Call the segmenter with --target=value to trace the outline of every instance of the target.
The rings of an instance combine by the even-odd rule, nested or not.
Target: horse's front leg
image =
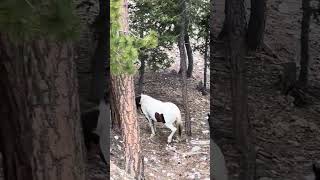
[[[154,132],[156,132],[156,128],[155,121],[152,121],[152,125],[154,130]]]
[[[153,138],[155,135],[154,123],[152,119],[150,118],[148,118],[150,129],[151,127],[151,133],[150,138]]]

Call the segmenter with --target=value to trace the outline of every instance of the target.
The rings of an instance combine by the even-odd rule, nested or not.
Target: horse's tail
[[[176,120],[177,122],[177,127],[179,136],[181,137],[182,131],[182,125],[181,114],[179,111],[179,115],[178,115]]]

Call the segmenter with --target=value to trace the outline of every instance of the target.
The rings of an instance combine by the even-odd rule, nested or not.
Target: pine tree
[[[144,179],[143,168],[143,158],[141,152],[140,137],[140,133],[137,116],[135,101],[133,75],[136,70],[134,65],[138,56],[138,49],[144,47],[154,47],[157,43],[156,34],[153,32],[144,38],[142,39],[134,37],[129,35],[127,0],[111,0],[111,22],[112,26],[110,31],[111,35],[111,91],[113,111],[117,111],[114,114],[121,124],[124,142],[125,156],[125,169],[127,173],[138,179]]]

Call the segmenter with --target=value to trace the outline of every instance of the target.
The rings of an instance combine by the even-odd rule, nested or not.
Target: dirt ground
[[[271,180],[302,180],[311,173],[311,163],[320,159],[320,51],[320,27],[312,21],[310,36],[310,84],[314,93],[311,97],[313,103],[306,107],[298,108],[293,105],[291,97],[282,96],[274,85],[282,68],[280,63],[291,62],[299,62],[299,44],[301,13],[301,1],[283,0],[268,0],[266,28],[264,41],[281,59],[276,59],[264,53],[258,53],[257,58],[248,60],[249,106],[250,119],[253,125],[257,152],[257,176]],[[142,145],[145,158],[145,172],[147,179],[209,179],[209,137],[208,124],[205,117],[209,109],[209,96],[202,96],[195,88],[202,77],[203,57],[196,53],[194,78],[189,81],[189,96],[191,111],[193,135],[189,142],[174,142],[171,147],[166,145],[166,139],[170,132],[159,123],[156,136],[153,140],[148,139],[151,132],[144,117],[139,113],[139,121],[141,132]],[[214,117],[217,134],[221,137],[217,142],[221,147],[226,159],[231,180],[238,178],[238,154],[234,149],[231,134],[231,117],[229,71],[220,68],[221,62],[216,62],[214,81]],[[163,101],[170,101],[177,104],[183,112],[180,84],[178,76],[170,71],[173,69],[178,70],[179,64],[179,56],[178,51],[173,51],[171,55],[177,59],[176,63],[168,70],[156,73],[147,72],[145,80],[145,93]],[[112,131],[110,138],[111,142],[110,159],[122,168],[124,160],[123,155],[123,147],[120,134]],[[91,155],[88,161],[89,179],[106,179],[105,166],[98,156]],[[223,22],[224,0],[216,0],[215,11],[215,34],[219,32]]]
[[[249,111],[250,119],[252,123],[256,140],[257,158],[257,174],[258,178],[278,180],[301,180],[311,176],[311,163],[320,159],[320,96],[320,45],[318,41],[320,37],[320,26],[313,22],[311,26],[310,39],[310,89],[313,93],[310,97],[313,103],[306,107],[298,108],[293,105],[293,98],[289,96],[283,96],[275,86],[282,69],[281,63],[296,61],[299,67],[300,41],[301,1],[279,0],[269,0],[267,10],[268,11],[264,41],[279,57],[279,59],[274,58],[263,52],[258,53],[256,58],[248,59]],[[209,154],[202,153],[184,159],[180,152],[192,152],[192,147],[199,146],[203,152],[209,153],[208,145],[193,145],[189,143],[174,143],[174,151],[165,146],[166,138],[169,133],[167,129],[161,129],[153,141],[146,139],[150,134],[150,130],[144,118],[140,116],[140,123],[143,147],[147,159],[146,168],[147,179],[195,179],[195,172],[199,172],[201,176],[199,179],[209,178]],[[222,63],[217,61],[214,73],[214,117],[217,134],[221,137],[217,143],[222,146],[231,180],[238,178],[238,154],[233,147],[231,132],[230,81],[230,75],[227,69],[220,68]],[[193,139],[197,138],[201,141],[208,141],[208,127],[205,117],[209,107],[209,97],[203,96],[195,89],[196,84],[202,79],[203,65],[203,58],[196,52],[194,77],[190,82],[190,102],[192,107],[193,127]],[[145,81],[146,93],[161,100],[174,102],[181,108],[181,95],[178,78],[168,70],[160,73],[148,73]],[[219,33],[223,20],[224,1],[216,0],[215,33]],[[170,54],[178,61],[170,68],[178,70],[179,65],[179,55],[177,49]],[[117,160],[117,156],[113,153],[111,159]],[[179,160],[182,164],[176,164]]]
[[[269,0],[268,2],[266,29],[264,41],[268,44],[281,59],[276,59],[269,56],[264,52],[258,53],[256,58],[247,60],[248,69],[249,99],[249,110],[250,120],[253,124],[256,141],[257,155],[257,176],[270,179],[289,180],[301,180],[310,175],[311,171],[311,162],[320,160],[320,101],[319,97],[320,93],[320,45],[318,40],[320,39],[320,27],[313,21],[311,26],[310,39],[310,90],[314,93],[308,97],[312,99],[312,104],[306,107],[300,108],[295,107],[292,102],[294,98],[282,96],[275,86],[278,76],[282,69],[281,63],[296,61],[299,65],[299,46],[301,15],[301,1],[280,0]],[[217,143],[222,145],[222,149],[226,157],[228,169],[232,179],[236,179],[239,166],[237,162],[238,155],[233,146],[233,141],[231,137],[231,112],[229,88],[230,78],[229,71],[220,69],[218,65],[224,62],[216,62],[214,81],[215,110],[214,115],[217,132],[221,138]],[[216,5],[217,17],[222,17],[223,13],[223,2],[218,0]],[[216,19],[216,33],[218,33],[223,21],[223,17]]]
[[[209,179],[209,165],[210,161],[209,150],[209,130],[206,115],[209,111],[209,96],[203,96],[195,88],[198,81],[192,78],[189,83],[189,96],[190,110],[192,125],[192,137],[188,140],[185,133],[181,137],[185,140],[181,142],[175,142],[170,145],[167,145],[167,138],[171,131],[165,127],[161,123],[157,124],[157,130],[156,135],[153,139],[149,139],[151,131],[147,121],[143,115],[139,112],[139,119],[141,139],[142,140],[143,154],[145,158],[145,171],[146,179],[155,180],[159,180],[201,179]],[[168,70],[169,71],[147,73],[145,79],[145,93],[157,99],[164,101],[169,101],[174,103],[179,107],[182,112],[182,117],[184,121],[184,112],[182,104],[181,87],[178,76]],[[113,131],[112,130],[111,142],[112,140],[111,152],[111,160],[117,163],[119,167],[123,167],[123,147],[120,135]]]

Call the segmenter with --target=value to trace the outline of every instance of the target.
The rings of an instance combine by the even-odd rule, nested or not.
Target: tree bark
[[[120,131],[122,129],[121,126],[121,122],[119,117],[120,117],[119,111],[116,106],[115,107],[116,101],[115,97],[117,93],[111,86],[111,97],[110,95],[111,103],[111,122],[112,122],[111,126],[113,130]]]
[[[185,45],[187,53],[188,60],[187,75],[186,74],[187,78],[188,78],[192,77],[193,67],[194,62],[193,59],[193,54],[190,40],[189,35],[187,31],[187,30],[186,28],[185,37]]]
[[[113,105],[116,112],[116,117],[121,124],[122,134],[124,142],[125,158],[125,169],[127,173],[131,175],[137,179],[144,179],[144,166],[142,152],[140,143],[140,131],[137,114],[135,101],[134,80],[133,75],[123,74],[119,75],[115,75],[111,74],[111,81]],[[121,18],[120,16],[121,31],[124,35],[128,35],[129,30],[128,21],[128,0],[121,0],[120,10]]]
[[[178,43],[180,54],[181,67],[182,77],[182,95],[185,113],[185,126],[186,134],[189,136],[191,136],[192,132],[191,131],[191,125],[189,107],[188,101],[187,82],[186,71],[187,67],[186,62],[185,40],[185,28],[182,27],[185,27],[186,19],[186,2],[185,0],[181,0],[181,7],[180,32],[179,36]]]
[[[214,29],[213,21],[214,15],[213,6],[214,0],[210,0],[210,11],[209,28],[208,35],[210,51],[210,57],[209,55],[210,65],[210,113],[211,115],[208,120],[210,132],[210,179],[217,180],[217,179],[222,180],[227,180],[228,178],[228,171],[227,169],[225,160],[222,151],[217,143],[217,141],[215,141],[216,137],[214,135],[215,129],[213,125],[214,123],[213,117],[214,113],[214,91],[215,81],[214,77],[216,77],[214,74],[214,59],[215,55],[214,48],[214,40],[213,27]]]
[[[141,94],[143,91],[144,75],[145,73],[145,60],[144,58],[140,56],[141,65],[139,69],[139,73],[138,88],[138,95],[142,95]]]
[[[113,95],[115,100],[115,104],[114,105],[118,112],[117,114],[119,119],[121,123],[125,149],[125,168],[127,173],[132,175],[140,180],[143,176],[143,159],[141,155],[140,136],[140,131],[138,123],[135,102],[135,98],[133,78],[131,75],[119,75],[117,76],[111,75],[112,88],[114,93]]]
[[[143,91],[143,87],[145,70],[145,58],[144,53],[142,48],[139,53],[139,59],[141,63],[141,65],[139,69],[139,73],[138,88],[138,95],[142,95],[141,94]],[[140,33],[140,38],[143,38],[143,30],[141,30]],[[140,23],[143,24],[143,22]]]
[[[303,18],[302,16],[300,42],[301,43],[300,62],[301,69],[300,70],[299,81],[299,85],[303,87],[306,87],[308,83],[309,65],[309,37],[310,25],[311,13],[310,0],[302,0]]]
[[[222,40],[226,37],[228,33],[227,24],[227,23],[226,19],[228,11],[229,0],[225,0],[225,10],[224,8],[225,15],[225,19],[223,25],[223,26],[219,34],[217,39]]]
[[[247,33],[246,24],[246,13],[244,4],[244,0],[229,0],[229,6],[226,19],[229,34],[228,35],[227,45],[228,53],[225,59],[229,59],[231,63],[231,85],[232,107],[232,113],[234,136],[239,149],[241,154],[240,163],[240,179],[245,180],[254,180],[255,176],[255,154],[252,140],[253,136],[251,135],[249,119],[248,114],[248,95],[246,75],[245,56],[247,52],[246,33]]]
[[[98,34],[98,40],[97,45],[93,58],[93,75],[92,80],[93,78],[92,84],[93,82],[91,97],[98,105],[99,101],[99,100],[103,98],[105,93],[107,84],[106,79],[106,70],[110,68],[106,67],[110,64],[108,62],[107,64],[108,52],[109,48],[108,43],[109,32],[108,21],[107,1],[103,0],[99,0],[99,14],[96,19],[95,22],[96,33]]]
[[[249,23],[248,28],[248,46],[250,50],[255,51],[261,46],[263,42],[265,26],[266,16],[266,0],[251,0],[251,10]]]
[[[6,35],[0,33],[0,98],[2,101],[0,108],[1,123],[0,128],[0,145],[4,160],[4,171],[6,179],[15,180],[23,180],[27,179],[42,180],[62,180],[66,179],[75,180],[85,180],[85,175],[82,145],[83,142],[81,134],[80,116],[78,90],[78,85],[72,47],[70,43],[65,43],[51,42],[44,40],[36,40],[26,43],[18,45],[13,44]]]
[[[205,92],[207,89],[207,75],[208,59],[208,54],[209,38],[209,32],[208,30],[207,35],[205,40],[205,44],[204,59],[204,84],[203,87]]]
[[[186,77],[191,79],[193,70],[194,65],[193,58],[193,53],[192,49],[189,35],[188,31],[189,23],[189,17],[186,15],[189,13],[187,9],[186,9],[184,13],[186,14],[184,25],[184,42],[187,53],[187,56],[188,60],[186,60],[187,68],[186,66],[187,72]],[[183,68],[182,62],[180,62],[180,67],[179,74],[181,75]],[[190,2],[187,0],[185,0],[186,5]],[[179,45],[178,46],[179,48]]]

